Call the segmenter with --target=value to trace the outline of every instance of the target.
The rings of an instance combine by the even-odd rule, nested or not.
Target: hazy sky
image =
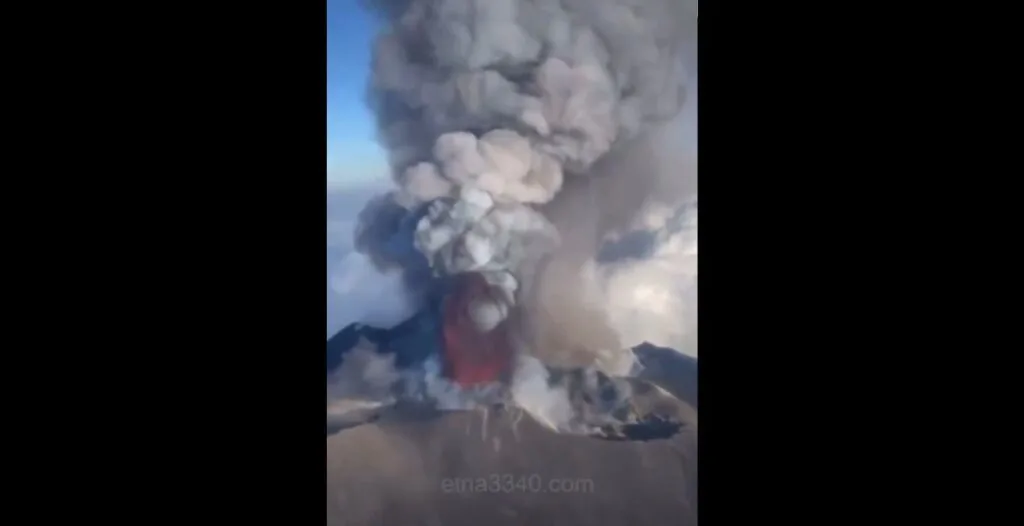
[[[358,0],[327,0],[327,180],[332,183],[359,183],[367,180],[387,177],[384,153],[375,141],[373,119],[364,101],[365,89],[369,72],[372,38],[377,26],[377,21],[358,5]]]

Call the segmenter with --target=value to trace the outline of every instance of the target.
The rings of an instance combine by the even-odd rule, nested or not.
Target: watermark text
[[[546,477],[536,474],[492,474],[483,476],[451,478],[442,479],[441,490],[445,493],[560,493],[568,494],[577,493],[593,493],[595,489],[593,480],[585,478],[558,478]]]

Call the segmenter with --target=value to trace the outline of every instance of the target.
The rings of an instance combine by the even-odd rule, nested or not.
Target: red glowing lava
[[[469,305],[473,299],[492,294],[491,288],[481,274],[468,273],[455,276],[453,290],[443,303],[443,349],[444,375],[449,379],[464,386],[470,386],[498,381],[509,366],[512,354],[508,339],[508,324],[506,320],[487,333],[480,333],[469,316]]]

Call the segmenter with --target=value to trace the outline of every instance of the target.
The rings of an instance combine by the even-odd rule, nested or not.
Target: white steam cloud
[[[386,189],[386,184],[382,183],[359,186],[329,186],[327,192],[327,337],[330,337],[351,323],[359,323],[379,327],[392,327],[409,318],[418,306],[399,269],[391,268],[382,269],[372,264],[367,255],[354,250],[354,233],[357,222],[357,213],[376,195]]]
[[[621,347],[633,347],[645,341],[661,346],[670,347],[690,356],[697,357],[697,202],[693,200],[673,209],[663,205],[651,204],[640,217],[643,229],[638,231],[647,246],[640,256],[602,264],[591,261],[584,268],[586,294],[590,303],[604,306],[608,322],[617,334]]]
[[[568,391],[563,387],[551,384],[549,371],[540,361],[533,357],[524,355],[519,357],[517,368],[511,388],[511,395],[517,406],[531,414],[538,422],[552,430],[561,431],[570,431],[575,411],[572,405]]]

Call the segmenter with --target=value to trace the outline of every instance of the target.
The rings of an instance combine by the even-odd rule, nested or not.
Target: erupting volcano
[[[582,296],[582,287],[544,272],[551,269],[569,276],[582,274],[583,261],[596,257],[601,238],[613,223],[637,213],[661,176],[637,146],[649,146],[651,136],[678,116],[688,94],[684,49],[696,42],[696,2],[692,0],[384,0],[368,2],[385,24],[375,43],[368,98],[377,118],[380,144],[387,150],[395,189],[370,203],[359,217],[355,246],[382,269],[401,269],[420,303],[415,317],[389,332],[360,327],[345,329],[337,355],[357,346],[366,364],[374,365],[373,392],[387,390],[393,397],[434,400],[453,392],[473,407],[493,404],[496,390],[556,431],[588,434],[608,424],[629,422],[631,387],[608,376],[625,374],[629,367],[604,367],[608,355],[634,359],[600,316],[575,317],[588,325],[570,328],[567,311],[594,310],[582,300],[564,302],[565,308],[538,307],[546,298]],[[598,338],[537,338],[560,326],[562,333],[600,333]],[[562,351],[587,357],[569,365],[543,360]]]
[[[696,296],[696,162],[695,139],[675,140],[688,104],[695,133],[697,0],[363,0],[379,19],[368,92],[381,146],[386,150],[393,188],[369,202],[355,223],[354,248],[364,271],[366,293],[349,295],[351,307],[383,293],[372,288],[374,271],[400,286],[401,314],[383,328],[351,324],[327,341],[327,523],[354,526],[413,524],[514,526],[549,523],[564,525],[697,524],[696,312],[692,309]],[[493,491],[496,474],[551,480],[569,476],[587,480],[599,495],[520,491]],[[490,491],[468,494],[443,492],[444,481],[481,480]],[[658,259],[653,271],[638,260]]]

